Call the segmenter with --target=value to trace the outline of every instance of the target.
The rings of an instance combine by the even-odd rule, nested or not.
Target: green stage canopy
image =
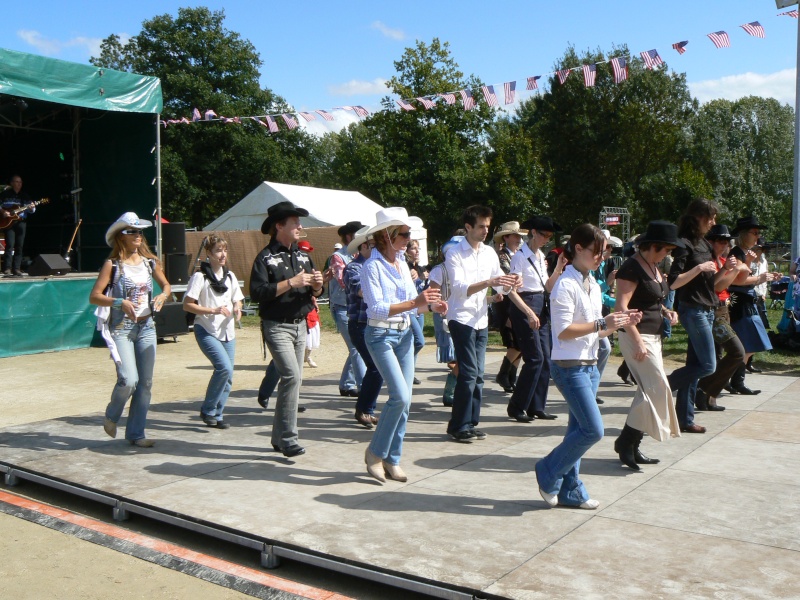
[[[0,93],[19,97],[100,110],[159,114],[163,106],[160,79],[112,70],[4,49],[0,49]]]

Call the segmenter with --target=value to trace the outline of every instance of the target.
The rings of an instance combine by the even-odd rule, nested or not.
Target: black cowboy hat
[[[768,228],[764,225],[759,225],[758,218],[752,215],[751,215],[737,219],[737,223],[735,228],[731,232],[732,235],[735,235],[743,231],[750,229],[764,229]]]
[[[561,226],[558,223],[554,222],[552,218],[548,216],[543,216],[537,215],[520,224],[520,227],[526,229],[540,231],[547,231],[554,232],[563,230]]]
[[[309,212],[305,209],[295,206],[291,201],[285,201],[274,204],[268,208],[268,214],[261,227],[261,233],[268,234],[272,225],[288,217],[294,216],[305,217],[309,216]]]
[[[705,237],[709,240],[724,239],[728,240],[732,237],[726,224],[714,224],[708,232]]]
[[[339,228],[337,232],[340,237],[350,234],[354,234],[365,226],[359,221],[350,221],[344,225]]]
[[[665,221],[651,221],[648,225],[645,233],[640,236],[637,241],[639,246],[645,243],[651,243],[674,246],[684,248],[685,246],[684,242],[679,239],[677,235],[678,228],[675,224]]]

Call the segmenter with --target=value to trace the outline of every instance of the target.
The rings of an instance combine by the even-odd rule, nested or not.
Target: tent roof
[[[340,225],[350,221],[358,220],[365,224],[374,225],[376,212],[384,208],[358,192],[327,189],[276,183],[264,181],[239,202],[203,229],[228,231],[259,229],[266,217],[268,208],[276,203],[287,200],[309,211],[309,217],[300,218],[304,227],[312,227]]]
[[[111,111],[147,113],[160,113],[163,105],[161,86],[159,78],[123,72],[15,51],[0,49],[0,93],[19,97],[46,101],[73,106]]]

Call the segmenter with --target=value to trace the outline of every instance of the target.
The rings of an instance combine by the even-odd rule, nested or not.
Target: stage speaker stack
[[[63,275],[72,272],[72,268],[68,262],[60,255],[56,254],[40,254],[34,260],[27,271],[30,276],[46,276]]]
[[[189,277],[189,256],[186,252],[185,233],[185,223],[181,222],[173,223],[162,223],[161,227],[162,239],[162,252],[164,257],[165,269],[165,276],[171,285],[187,285]]]
[[[154,320],[157,338],[171,337],[175,337],[179,335],[187,334],[189,330],[182,302],[168,302],[163,305],[160,311],[154,313]]]

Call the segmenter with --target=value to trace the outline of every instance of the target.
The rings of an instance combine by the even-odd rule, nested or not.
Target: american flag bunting
[[[504,98],[506,106],[513,103],[515,99],[515,95],[516,81],[504,83]]]
[[[460,90],[459,92],[462,98],[463,103],[465,111],[475,109],[475,101],[470,90]]]
[[[712,42],[716,48],[730,47],[730,40],[728,34],[724,31],[718,31],[707,35]]]
[[[571,71],[570,69],[565,69],[563,70],[559,70],[556,72],[560,83],[561,84],[563,85],[569,75]]]
[[[494,91],[493,86],[489,85],[490,86],[482,86],[482,90],[484,98],[489,106],[494,106],[494,107],[498,106],[498,101]]]
[[[542,77],[540,76],[532,76],[534,77],[529,77],[527,78],[527,82],[526,89],[530,91],[530,90],[534,90],[538,89],[538,85],[537,81]]]
[[[582,68],[584,77],[585,87],[591,87],[595,86],[597,71],[596,64],[592,64],[588,65],[583,65]]]
[[[289,114],[282,114],[281,116],[289,129],[291,130],[299,126],[296,120]]]
[[[308,122],[316,120],[316,117],[312,114],[308,112],[299,112],[298,114],[303,117],[306,122]]]
[[[792,10],[781,13],[780,12],[778,16],[788,16],[794,18],[798,18],[798,14],[799,14],[798,10],[794,9],[796,10]]]
[[[321,116],[324,120],[329,121],[333,121],[334,119],[333,115],[332,115],[326,111],[319,109],[321,110],[317,110],[313,111],[315,112]]]
[[[369,115],[369,111],[362,106],[358,105],[354,106],[354,110],[358,116],[363,117],[368,117]]]
[[[687,41],[683,41],[672,44],[672,48],[676,50],[681,55],[685,53],[686,51],[686,46],[687,46],[689,42]]]
[[[663,61],[655,48],[651,50],[640,52],[640,54],[645,64],[646,68],[651,69],[663,64]]]
[[[408,103],[401,99],[400,99],[396,101],[397,103],[403,110],[410,111],[416,110],[414,106]]]
[[[277,133],[279,130],[278,126],[273,117],[269,116],[266,116],[267,126],[270,132],[273,133]]]
[[[456,97],[454,93],[446,93],[444,94],[439,94],[440,97],[443,98],[448,105],[452,105],[456,103]]]
[[[617,57],[610,60],[611,64],[615,83],[618,84],[628,79],[628,70],[627,59],[624,57]]]
[[[192,120],[193,122],[201,120],[201,115],[198,109],[194,107],[192,114]]]
[[[428,98],[424,97],[419,97],[415,99],[418,100],[424,107],[427,111],[435,107],[435,103]]]
[[[211,120],[215,117],[217,117],[217,114],[212,110],[210,109],[204,112],[204,119],[207,121]]]
[[[757,21],[756,21],[739,26],[742,28],[749,34],[754,37],[765,38],[765,32],[764,27]]]

